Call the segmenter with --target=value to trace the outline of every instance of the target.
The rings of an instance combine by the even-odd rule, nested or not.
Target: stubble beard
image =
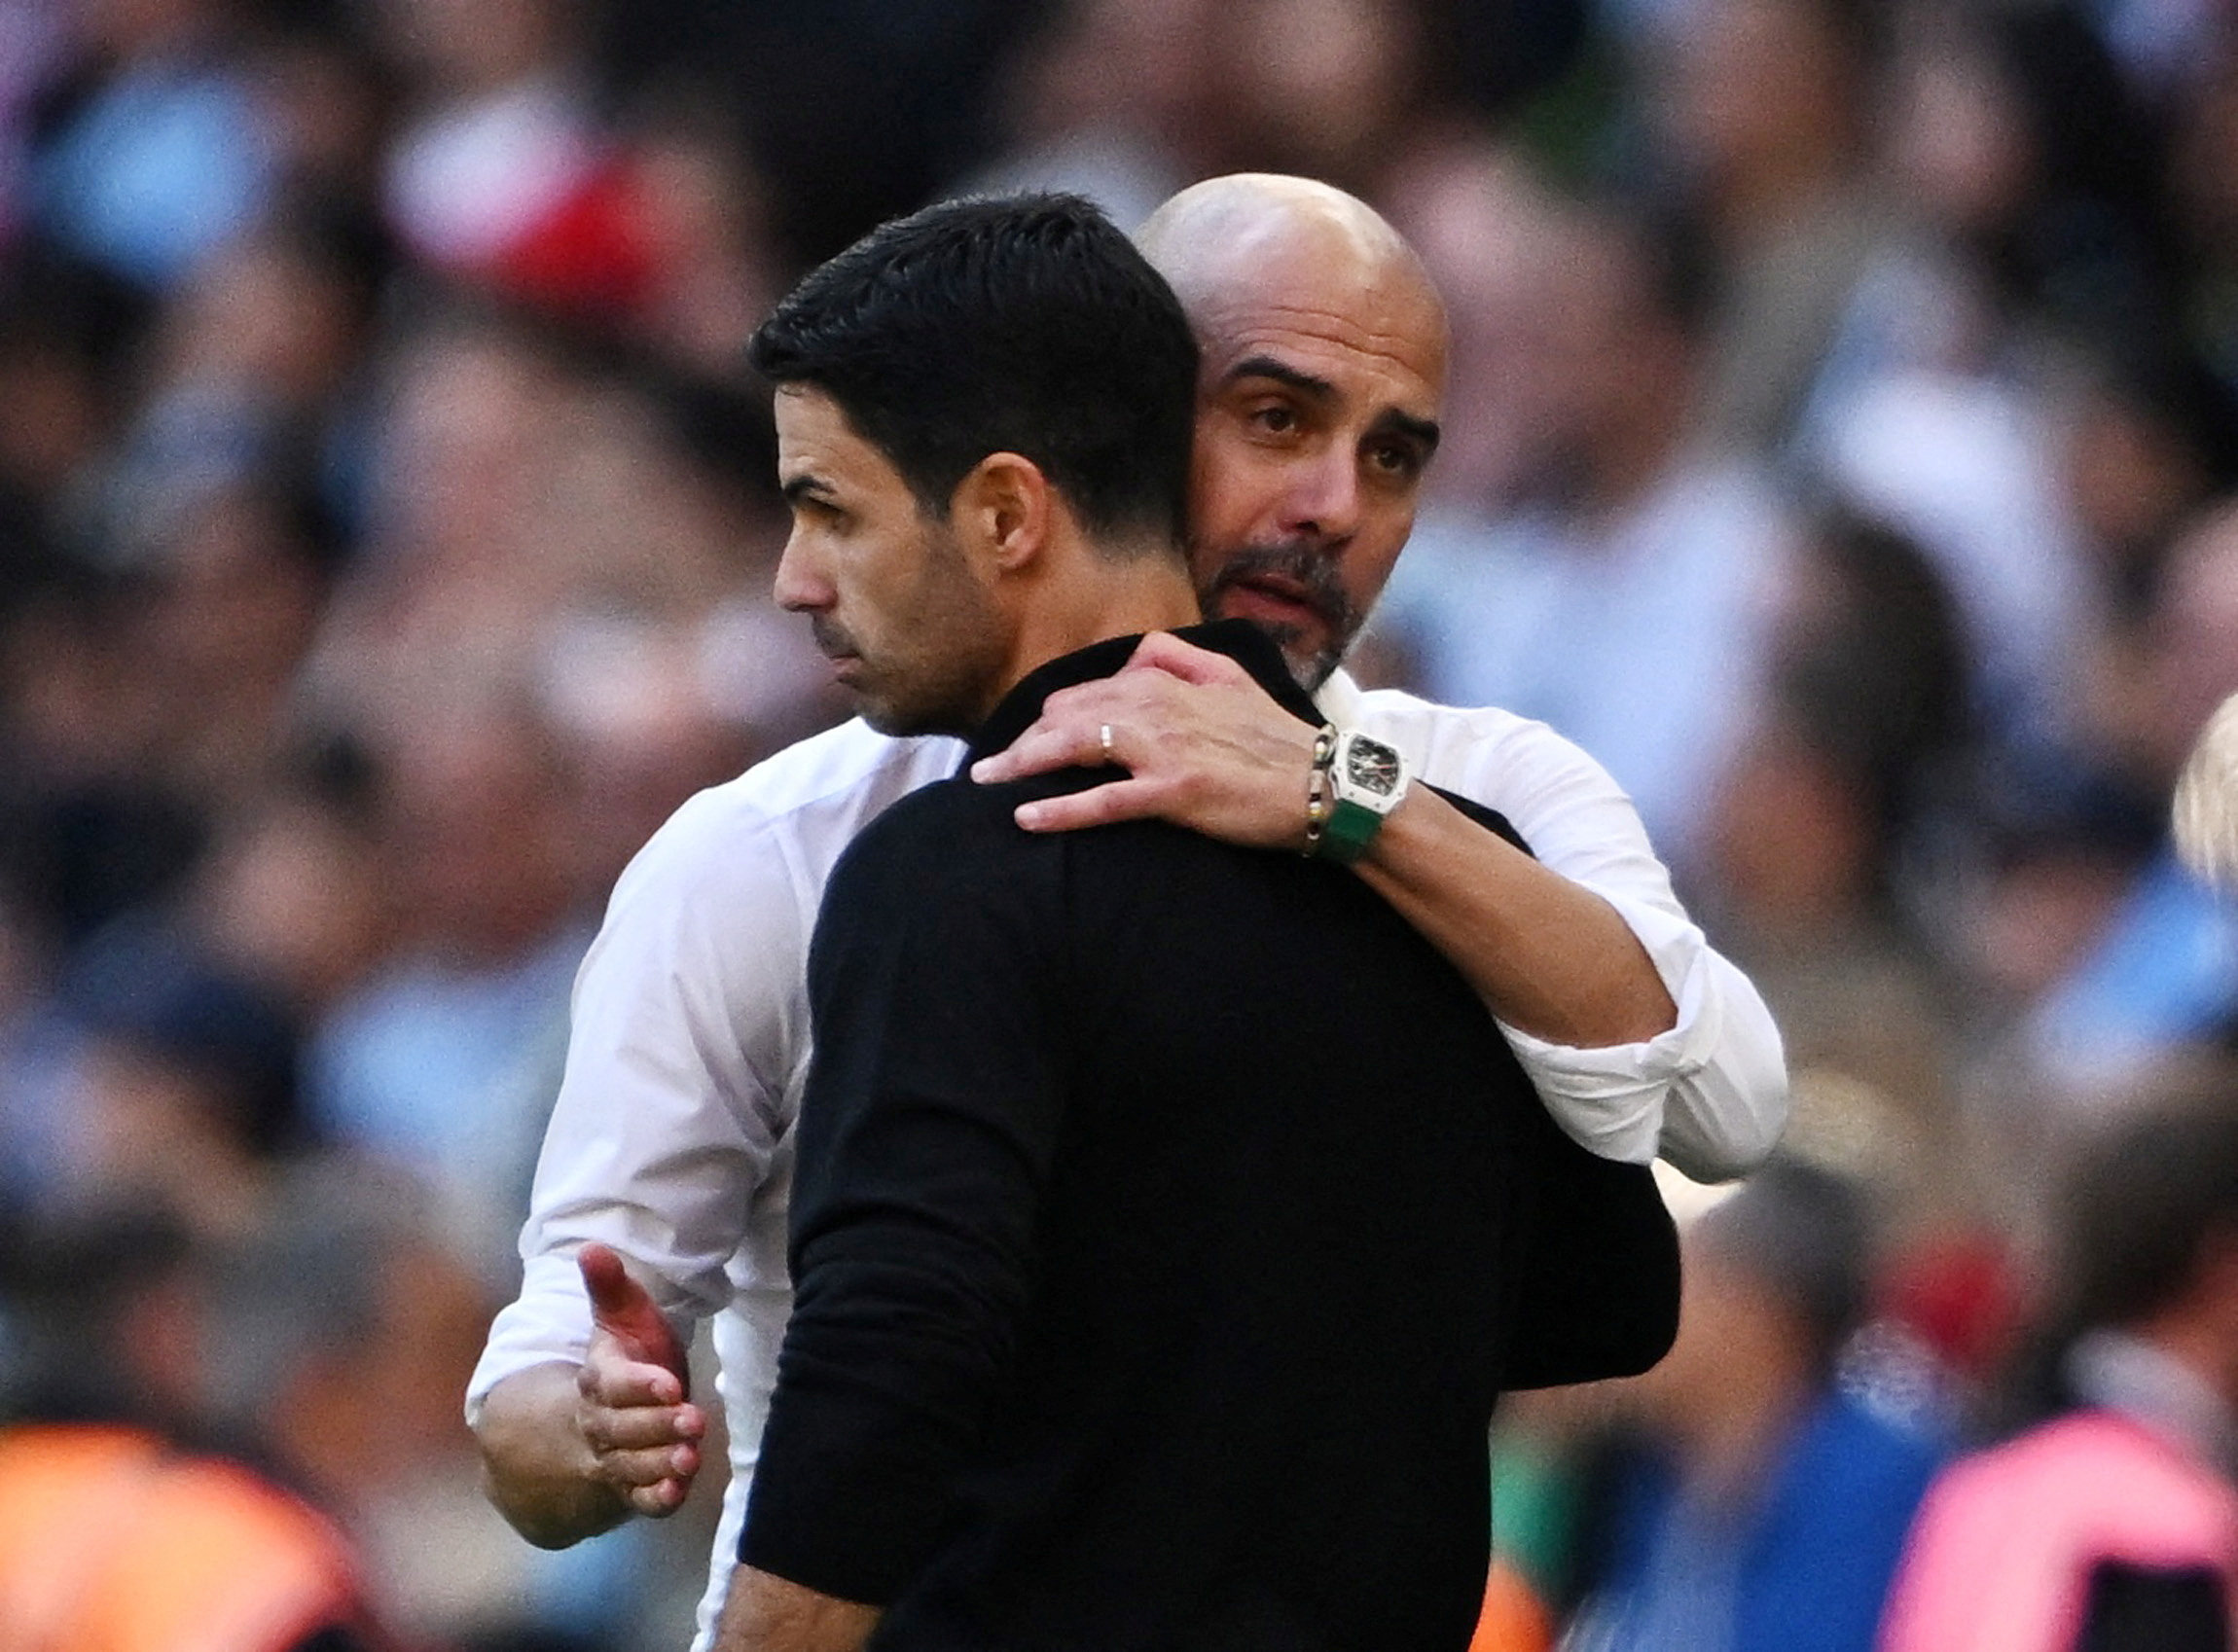
[[[931,735],[968,736],[987,718],[1006,686],[1001,678],[1009,659],[1008,639],[996,604],[972,575],[953,537],[941,528],[926,547],[922,569],[893,628],[894,641],[875,663],[865,656],[852,689],[862,720],[879,733],[899,737]]]
[[[1276,575],[1298,586],[1322,624],[1322,643],[1318,649],[1308,647],[1309,631],[1301,626],[1249,617],[1249,622],[1276,643],[1296,681],[1309,694],[1317,692],[1338,668],[1364,618],[1339,581],[1333,557],[1305,538],[1247,547],[1224,560],[1199,596],[1208,616],[1218,612],[1220,596],[1257,575]]]

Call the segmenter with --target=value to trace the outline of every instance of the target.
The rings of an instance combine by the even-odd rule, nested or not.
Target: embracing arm
[[[1642,1043],[1671,1029],[1677,1009],[1648,955],[1614,908],[1591,890],[1558,874],[1479,825],[1427,786],[1415,785],[1357,862],[1357,873],[1461,971],[1503,1024],[1549,1043],[1584,1048]]]
[[[1515,773],[1498,761],[1470,763],[1474,742],[1462,741],[1462,773],[1431,772],[1434,781],[1508,816],[1539,860],[1492,836],[1426,788],[1417,786],[1359,862],[1359,872],[1438,947],[1494,1010],[1561,1127],[1598,1155],[1642,1163],[1661,1152],[1689,1174],[1715,1180],[1742,1173],[1769,1153],[1786,1114],[1786,1081],[1777,1033],[1755,990],[1685,919],[1623,793],[1577,748],[1542,730]],[[1161,633],[1146,638],[1128,671],[1050,697],[1042,719],[1008,751],[981,764],[974,776],[987,781],[1102,760],[1101,731],[1107,724],[1124,779],[1022,808],[1019,822],[1032,830],[1065,830],[1150,815],[1249,846],[1299,847],[1313,733],[1270,699],[1232,662]]]

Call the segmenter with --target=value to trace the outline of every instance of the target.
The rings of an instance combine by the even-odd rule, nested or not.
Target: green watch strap
[[[1342,864],[1353,864],[1362,855],[1385,822],[1386,815],[1356,803],[1340,799],[1334,802],[1320,835],[1317,847],[1318,857]]]

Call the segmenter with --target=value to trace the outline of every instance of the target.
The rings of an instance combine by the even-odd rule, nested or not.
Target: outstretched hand
[[[698,1472],[707,1419],[700,1407],[690,1403],[686,1350],[643,1285],[630,1275],[616,1251],[596,1242],[583,1245],[577,1260],[593,1310],[593,1333],[577,1381],[577,1423],[594,1455],[596,1471],[634,1512],[656,1517],[667,1515],[682,1504]]]
[[[1147,634],[1119,674],[1053,693],[1037,720],[1009,748],[980,761],[970,772],[977,782],[999,782],[1072,767],[1117,766],[1128,774],[1083,791],[1023,804],[1015,813],[1019,825],[1031,831],[1064,831],[1137,818],[1157,818],[1242,846],[1298,848],[1304,842],[1308,782],[1316,731],[1277,703],[1238,663],[1164,632]]]

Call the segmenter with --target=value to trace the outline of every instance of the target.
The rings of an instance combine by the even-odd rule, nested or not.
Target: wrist
[[[1407,794],[1411,779],[1405,759],[1393,746],[1354,730],[1337,736],[1327,772],[1328,810],[1311,850],[1318,857],[1349,865],[1362,858]]]
[[[1306,822],[1300,855],[1311,859],[1319,852],[1330,813],[1329,775],[1339,735],[1333,725],[1324,724],[1316,734],[1309,764],[1307,782]]]

